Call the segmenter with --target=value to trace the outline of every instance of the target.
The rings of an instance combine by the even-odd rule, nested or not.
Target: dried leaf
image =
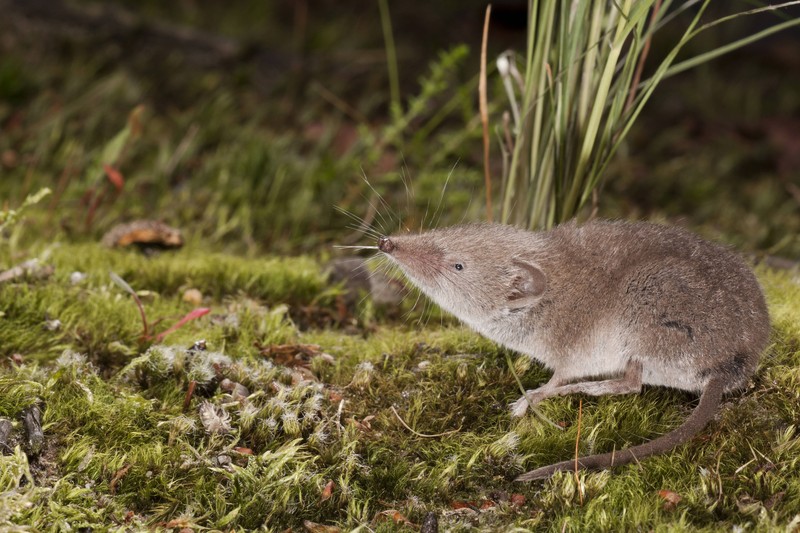
[[[291,367],[309,368],[313,358],[319,357],[328,362],[333,362],[336,360],[330,354],[324,353],[319,345],[311,344],[285,344],[281,345],[271,345],[264,347],[259,347],[261,355],[268,357],[276,364]]]
[[[450,503],[451,508],[455,510],[464,509],[470,509],[474,511],[484,511],[496,507],[497,504],[491,500],[482,500],[478,501],[454,501]]]
[[[672,491],[663,489],[658,492],[659,496],[664,500],[663,509],[668,511],[674,509],[678,503],[682,500],[682,497],[678,494]]]
[[[322,502],[326,501],[331,498],[333,489],[334,489],[335,485],[333,480],[329,480],[329,481],[324,488],[321,494],[320,501]]]
[[[661,498],[668,502],[675,504],[679,503],[683,499],[680,495],[672,491],[668,490],[661,490],[657,493]]]
[[[393,509],[389,509],[377,513],[373,519],[373,522],[378,522],[385,521],[391,519],[394,523],[398,524],[413,525],[403,514],[398,511]]]
[[[106,163],[103,163],[103,168],[104,172],[108,179],[117,190],[117,191],[121,191],[124,186],[125,181],[123,175],[117,169]]]
[[[493,508],[497,506],[496,502],[495,502],[491,500],[481,500],[480,510],[483,511]]]
[[[292,385],[296,386],[302,383],[309,382],[318,382],[318,379],[309,368],[297,367],[289,371],[292,381]]]
[[[476,502],[454,501],[450,503],[450,507],[454,510],[467,509],[477,510]]]
[[[360,421],[352,417],[347,420],[349,424],[353,425],[361,431],[368,432],[372,431],[370,421],[374,419],[376,415],[367,415],[364,419]]]
[[[181,530],[188,528],[192,525],[190,521],[182,518],[178,518],[165,523],[158,523],[168,529],[181,528]]]
[[[344,396],[340,393],[334,390],[329,390],[328,393],[329,400],[333,403],[337,404],[344,399]]]
[[[306,529],[307,530],[312,533],[340,533],[341,529],[336,526],[330,526],[317,523],[308,520],[304,520],[303,524]]]
[[[109,491],[113,496],[116,492],[117,485],[121,479],[125,476],[130,469],[132,465],[128,464],[117,471],[114,475],[110,483]]]
[[[510,500],[512,506],[515,507],[520,507],[524,505],[526,501],[526,499],[524,495],[517,493],[515,493],[511,495]]]

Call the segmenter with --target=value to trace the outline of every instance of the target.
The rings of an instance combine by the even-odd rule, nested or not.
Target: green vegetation
[[[512,420],[506,407],[520,392],[506,361],[509,354],[526,388],[548,380],[547,372],[439,316],[412,309],[415,298],[408,298],[399,313],[356,298],[352,304],[324,273],[335,244],[370,244],[337,207],[385,231],[441,225],[484,218],[475,48],[459,45],[435,17],[436,35],[414,42],[415,31],[426,22],[419,5],[383,2],[365,16],[363,7],[322,3],[305,14],[255,1],[239,5],[119,1],[135,12],[135,36],[157,24],[186,26],[199,32],[217,32],[248,50],[235,65],[193,65],[190,51],[150,50],[81,34],[79,25],[65,38],[18,29],[0,16],[0,272],[25,264],[25,274],[0,283],[0,524],[0,530],[216,530],[325,531],[314,524],[366,531],[413,531],[435,512],[442,530],[654,531],[786,531],[800,526],[800,397],[800,291],[796,271],[775,272],[759,266],[774,322],[773,340],[749,388],[728,398],[719,418],[685,448],[609,473],[561,475],[542,483],[514,484],[515,474],[574,455],[612,449],[647,441],[684,421],[696,398],[654,387],[630,398],[556,398],[541,405],[542,414],[565,428],[561,431],[534,416]],[[676,220],[755,256],[800,257],[800,203],[791,191],[799,168],[794,149],[800,64],[777,40],[754,51],[755,59],[719,63],[663,81],[607,168],[610,179],[597,206],[600,216]],[[187,245],[152,256],[101,246],[100,237],[117,223],[147,216],[182,229]],[[692,56],[742,37],[704,32]],[[295,72],[280,54],[337,71]],[[153,339],[202,306],[211,310],[158,340]],[[111,273],[135,290],[150,326],[146,337],[137,304]],[[28,439],[35,410],[40,410],[43,438]],[[463,17],[463,2],[442,2],[438,9]],[[505,92],[499,77],[489,89],[496,103]],[[665,45],[655,39],[651,55],[663,58]]]
[[[550,0],[532,0],[529,4],[529,29],[523,72],[518,72],[513,54],[503,53],[497,63],[511,107],[513,122],[507,122],[500,137],[504,164],[500,217],[502,222],[518,224],[532,229],[547,228],[574,218],[592,197],[605,175],[609,164],[658,85],[665,78],[800,23],[800,19],[777,20],[771,27],[674,64],[681,50],[701,33],[723,23],[729,23],[740,17],[780,9],[774,6],[739,12],[702,24],[703,14],[712,2],[705,0],[691,17],[653,72],[643,77],[643,70],[655,33],[696,2],[675,3],[658,0],[621,1],[601,0],[573,3]]]
[[[251,529],[267,524],[275,531],[307,521],[349,528],[367,524],[377,530],[403,530],[402,523],[380,522],[381,511],[394,510],[418,525],[428,512],[437,512],[441,524],[461,530],[471,524],[488,529],[513,526],[559,530],[661,528],[716,530],[724,524],[776,531],[796,519],[800,497],[800,435],[796,435],[800,357],[800,289],[792,275],[761,271],[775,323],[774,341],[751,388],[729,399],[719,420],[690,445],[671,454],[608,473],[560,475],[542,484],[514,484],[513,477],[529,468],[573,455],[580,415],[582,454],[644,441],[679,424],[690,408],[691,396],[652,387],[641,396],[589,399],[565,398],[544,402],[543,413],[566,427],[562,432],[535,418],[511,419],[505,406],[519,395],[502,350],[459,326],[429,324],[421,332],[412,325],[382,325],[375,332],[356,337],[333,329],[300,330],[291,318],[310,306],[331,306],[336,292],[325,286],[318,268],[308,259],[245,260],[187,250],[150,259],[125,251],[102,251],[91,245],[61,245],[49,256],[56,273],[50,280],[0,286],[3,355],[24,354],[22,362],[5,362],[0,377],[0,416],[13,422],[11,452],[2,456],[0,527],[24,523],[38,530],[78,527],[138,528],[143,526]],[[154,293],[144,301],[149,317],[179,317],[192,306],[180,300],[182,289],[193,286],[209,296],[212,314],[189,323],[156,346],[140,341],[141,324],[132,299],[109,279],[106,268],[120,272],[133,287]],[[45,442],[41,454],[28,457],[20,415],[33,404],[42,407]],[[264,346],[317,345],[312,357],[297,367],[272,359]],[[528,387],[547,379],[546,372],[520,359],[516,365]],[[224,378],[247,388],[244,397],[219,384]],[[45,318],[62,320],[58,331],[44,329]],[[69,272],[86,272],[85,280],[71,285]],[[207,351],[187,350],[198,339],[206,339]],[[398,416],[417,433],[442,435],[425,439],[404,426]],[[196,383],[195,393],[185,405],[189,383]]]

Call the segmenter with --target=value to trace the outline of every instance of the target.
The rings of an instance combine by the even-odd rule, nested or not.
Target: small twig
[[[357,123],[362,124],[367,124],[369,121],[365,115],[320,83],[315,81],[311,84],[311,89],[315,91],[325,100],[341,112]]]
[[[479,104],[483,133],[483,146],[484,172],[486,195],[486,204],[487,220],[492,223],[492,203],[489,152],[490,147],[488,117],[487,86],[487,48],[489,24],[491,11],[491,4],[488,4],[486,10],[483,31],[480,61],[479,94]]]
[[[579,409],[577,425],[577,432],[575,446],[575,469],[574,471],[576,484],[577,484],[580,501],[582,506],[584,502],[583,492],[581,489],[580,478],[578,473],[579,471],[578,459],[579,457],[579,446],[581,430],[582,416],[582,397],[579,401]]]
[[[195,124],[191,124],[186,133],[173,153],[170,157],[165,166],[163,172],[166,177],[171,177],[178,165],[185,155],[191,146],[199,131],[199,127]]]
[[[456,433],[460,431],[462,426],[461,425],[456,429],[441,433],[437,434],[423,434],[416,431],[409,426],[401,417],[393,405],[390,408],[399,421],[404,427],[415,435],[419,437],[426,438],[436,438]],[[463,425],[463,418],[462,423]]]
[[[338,428],[340,433],[343,429],[343,427],[341,423],[341,418],[345,401],[343,398],[339,403],[336,416],[336,424]]]
[[[646,40],[643,46],[641,54],[634,75],[625,107],[625,114],[630,109],[634,101],[643,70],[645,62],[649,52],[652,38],[652,32]],[[649,27],[652,28],[654,24],[661,7],[662,0],[656,0],[654,5],[649,24]]]
[[[545,422],[557,429],[562,431],[565,429],[548,418],[538,409],[529,403],[528,408],[538,417]],[[515,372],[509,353],[506,353],[506,358],[507,364],[523,396],[527,398],[526,391],[520,379]]]

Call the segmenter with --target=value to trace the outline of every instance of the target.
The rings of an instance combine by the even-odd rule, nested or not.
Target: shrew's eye
[[[454,266],[454,268],[458,271],[464,270],[462,269],[464,268],[463,265],[461,263],[456,263]]]

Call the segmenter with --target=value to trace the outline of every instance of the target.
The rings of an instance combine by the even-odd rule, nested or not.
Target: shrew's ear
[[[507,303],[510,308],[517,308],[524,307],[538,301],[547,288],[547,278],[543,271],[537,266],[520,259],[512,259],[513,264],[518,268],[513,277],[511,283],[511,289],[507,297]]]

